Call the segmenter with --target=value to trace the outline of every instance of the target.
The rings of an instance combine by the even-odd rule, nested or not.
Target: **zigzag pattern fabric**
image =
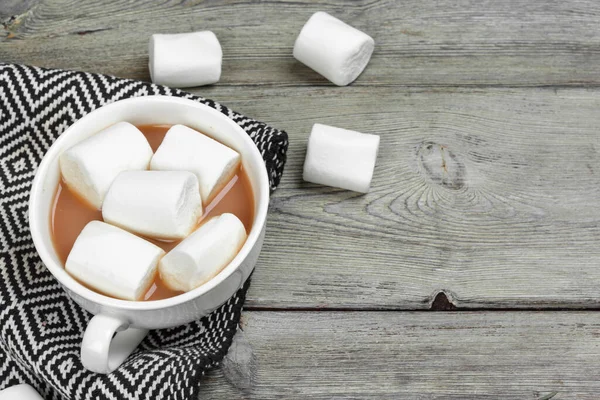
[[[175,399],[188,400],[196,398],[203,373],[218,364],[227,352],[236,331],[249,282],[225,304],[205,318],[177,328],[152,331],[132,356],[115,372],[105,375],[90,373],[82,367],[79,356],[82,335],[91,316],[69,298],[39,259],[30,236],[27,217],[30,186],[38,164],[49,147],[64,130],[82,116],[103,105],[125,98],[149,95],[162,95],[184,97],[209,105],[226,115],[242,127],[255,142],[265,161],[272,190],[276,188],[283,172],[288,144],[287,133],[237,113],[213,101],[184,92],[148,83],[83,72],[47,69],[13,64],[0,64],[0,389],[20,383],[29,383],[47,399]]]

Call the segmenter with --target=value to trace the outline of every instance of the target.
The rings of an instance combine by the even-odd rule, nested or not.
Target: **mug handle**
[[[92,318],[89,322],[84,335],[81,346],[81,360],[84,367],[92,372],[103,373],[110,373],[120,366],[125,360],[135,349],[148,333],[147,329],[130,328],[128,320],[114,316],[99,314]]]

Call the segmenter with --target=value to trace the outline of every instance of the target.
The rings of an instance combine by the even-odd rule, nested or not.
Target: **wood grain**
[[[479,400],[483,399],[532,400],[556,391],[555,400],[583,399],[597,399],[600,387],[595,366],[600,355],[600,314],[592,312],[471,312],[449,313],[411,312],[247,312],[245,316],[244,335],[252,347],[256,358],[255,385],[241,390],[227,384],[220,371],[211,372],[201,386],[201,399],[363,399],[367,398]]]
[[[0,4],[0,21],[4,21],[4,24],[8,25],[14,23],[18,19],[20,15],[26,13],[37,4],[41,0],[3,0]]]
[[[257,308],[308,308],[427,309],[436,293],[444,290],[458,307],[597,307],[600,299],[598,284],[600,280],[600,208],[596,205],[600,194],[600,92],[581,89],[454,89],[420,90],[351,87],[342,89],[316,88],[232,89],[218,87],[198,92],[219,100],[244,113],[286,129],[290,135],[290,151],[282,184],[272,197],[266,241],[249,295],[248,306]],[[301,176],[307,137],[315,122],[381,135],[380,151],[370,194],[364,195],[302,182]]]
[[[327,81],[292,58],[292,49],[295,38],[308,17],[315,11],[327,11],[371,35],[376,40],[376,50],[367,69],[355,84],[362,86],[385,85],[402,86],[503,85],[507,86],[600,85],[600,29],[600,5],[596,0],[550,1],[536,2],[521,0],[493,1],[465,0],[442,0],[431,2],[418,0],[308,1],[271,1],[267,2],[146,0],[142,1],[82,0],[28,0],[29,10],[6,22],[4,29],[0,29],[0,60],[50,67],[71,68],[148,80],[147,45],[150,34],[213,30],[223,45],[224,61],[221,85],[330,85]],[[14,10],[9,3],[0,2],[0,16]]]

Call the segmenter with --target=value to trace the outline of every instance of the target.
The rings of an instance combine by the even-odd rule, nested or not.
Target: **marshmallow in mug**
[[[193,172],[198,179],[201,197],[204,205],[208,205],[210,202],[235,174],[240,163],[240,157],[239,153],[209,137],[184,125],[174,125],[168,131],[152,159],[150,165],[151,170],[181,170]]]
[[[206,85],[218,82],[220,78],[222,61],[222,51],[219,41],[213,32],[209,31],[175,34],[155,34],[151,36],[149,44],[149,67],[151,78],[154,83],[181,88]]]
[[[226,213],[212,218],[179,244],[163,257],[159,264],[159,270],[161,278],[166,285],[175,290],[189,291],[207,282],[219,273],[225,266],[231,262],[245,242],[247,236],[244,224],[233,214]]]
[[[380,138],[376,135],[367,134],[320,124],[314,124],[309,138],[303,174],[303,179],[310,182],[365,193],[369,191],[378,152]]]
[[[106,194],[110,186],[119,173],[130,170],[143,170],[147,169],[153,154],[151,147],[142,132],[133,125],[127,122],[120,122],[76,144],[62,153],[59,160],[62,176],[68,187],[97,209],[101,208]]]
[[[103,221],[144,236],[162,239],[182,239],[190,234],[197,223],[202,213],[202,204],[199,191],[198,181],[195,175],[186,171],[127,171],[118,175],[111,186],[105,198],[102,213]]]
[[[346,86],[355,80],[362,72],[368,63],[374,49],[374,40],[368,35],[358,30],[338,19],[324,12],[317,12],[311,16],[302,29],[294,44],[293,55],[296,59],[317,72],[338,86]]]
[[[126,300],[141,300],[150,287],[154,280],[158,263],[165,253],[161,248],[122,229],[100,221],[91,221],[84,228],[77,238],[65,264],[65,269],[74,277],[85,284],[101,292],[114,297]]]

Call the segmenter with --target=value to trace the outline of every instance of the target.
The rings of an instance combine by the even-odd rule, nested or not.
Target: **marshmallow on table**
[[[159,262],[159,270],[161,278],[166,285],[175,290],[189,291],[203,284],[218,274],[236,255],[243,245],[247,237],[245,228],[242,222],[233,214],[226,213],[212,218],[174,248]]]
[[[209,31],[176,34],[152,34],[149,44],[149,69],[153,83],[176,87],[189,87],[206,85],[218,82],[221,74],[222,52],[220,44],[214,33]]]
[[[0,391],[0,400],[43,400],[36,390],[27,384],[20,384],[18,385],[12,386]]]
[[[68,187],[82,197],[93,206],[99,209],[102,207],[103,200],[112,182],[120,172],[131,170],[143,170],[147,169],[153,154],[151,147],[142,132],[133,125],[126,122],[120,122],[76,144],[62,153],[59,160],[62,176]]]
[[[341,188],[363,193],[368,193],[376,161],[380,139],[378,135],[365,134],[353,131],[320,124],[314,124],[309,138],[307,152],[304,165],[303,180],[311,182]]]
[[[228,182],[235,174],[240,162],[240,157],[239,153],[207,136],[186,126],[180,125],[175,125],[170,128],[153,157],[150,164],[151,170],[186,170],[194,173],[198,179],[201,197],[204,205],[208,204]]]
[[[100,221],[91,221],[84,228],[76,240],[66,262],[65,269],[74,277],[85,284],[101,292],[114,297],[127,300],[140,300],[148,290],[154,280],[158,262],[164,254],[163,250],[157,246],[122,229]]]
[[[164,239],[181,239],[190,234],[202,214],[202,205],[197,178],[193,173],[185,171],[128,171],[118,175],[111,186],[105,198],[102,211],[103,221],[135,233],[150,237]]]
[[[296,40],[293,51],[293,55],[296,59],[317,72],[338,86],[346,86],[357,78],[368,64],[374,48],[374,41],[371,37],[336,18],[324,12],[315,12],[304,26]]]

